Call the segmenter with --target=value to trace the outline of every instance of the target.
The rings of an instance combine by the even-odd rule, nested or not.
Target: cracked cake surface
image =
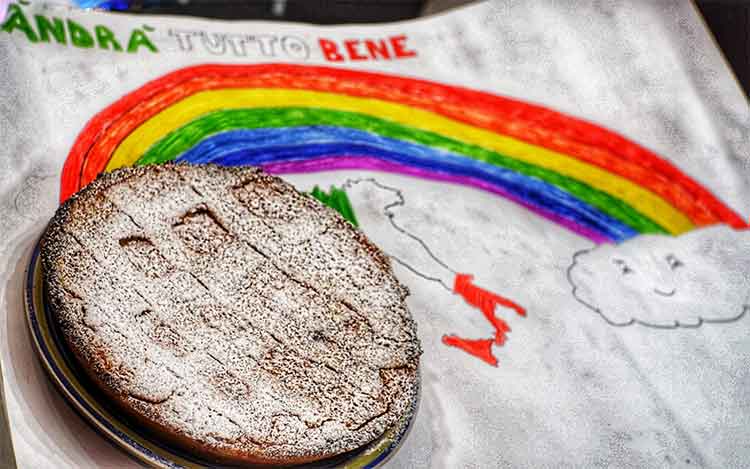
[[[319,460],[354,450],[376,439],[410,411],[417,391],[420,349],[414,324],[405,302],[408,292],[393,275],[388,258],[355,228],[333,211],[280,179],[250,167],[168,164],[121,169],[101,176],[62,205],[47,228],[41,247],[47,297],[66,343],[87,375],[120,409],[168,441],[204,457],[229,463],[291,464]]]

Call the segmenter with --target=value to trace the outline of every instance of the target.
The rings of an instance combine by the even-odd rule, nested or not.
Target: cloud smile
[[[663,296],[669,297],[673,296],[676,292],[676,289],[673,289],[667,292],[665,292],[657,288],[656,287],[653,291],[657,294]]]

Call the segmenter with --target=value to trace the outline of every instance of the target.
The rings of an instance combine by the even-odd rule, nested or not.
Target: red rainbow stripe
[[[117,146],[135,129],[150,118],[179,101],[200,91],[234,88],[281,88],[328,92],[394,102],[433,112],[449,118],[571,156],[629,180],[658,195],[688,216],[696,226],[724,222],[735,227],[745,227],[743,219],[703,187],[665,159],[611,131],[542,107],[478,91],[426,81],[375,73],[332,68],[277,64],[255,65],[203,65],[182,69],[150,82],[121,99],[94,117],[83,130],[73,147],[64,166],[61,195],[63,201],[103,171]]]

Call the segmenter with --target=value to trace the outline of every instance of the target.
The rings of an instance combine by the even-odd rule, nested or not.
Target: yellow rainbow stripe
[[[133,165],[150,147],[173,131],[206,114],[220,110],[248,108],[283,107],[305,107],[330,109],[367,114],[422,130],[437,133],[456,140],[480,146],[553,171],[580,181],[620,199],[659,224],[673,234],[679,234],[691,230],[695,226],[690,219],[656,194],[626,179],[566,155],[450,119],[435,113],[387,101],[314,91],[283,89],[256,88],[252,89],[226,89],[200,92],[179,101],[144,122],[120,143],[106,167],[107,171],[124,166]]]

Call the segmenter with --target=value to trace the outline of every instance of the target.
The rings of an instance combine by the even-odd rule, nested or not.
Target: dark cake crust
[[[333,211],[279,179],[254,168],[169,164],[116,170],[101,176],[60,207],[44,234],[41,253],[48,299],[65,341],[88,376],[122,410],[170,442],[205,458],[232,464],[296,464],[333,457],[370,443],[409,412],[417,391],[419,348],[415,325],[404,302],[408,292],[394,277],[388,258],[361,233]]]

